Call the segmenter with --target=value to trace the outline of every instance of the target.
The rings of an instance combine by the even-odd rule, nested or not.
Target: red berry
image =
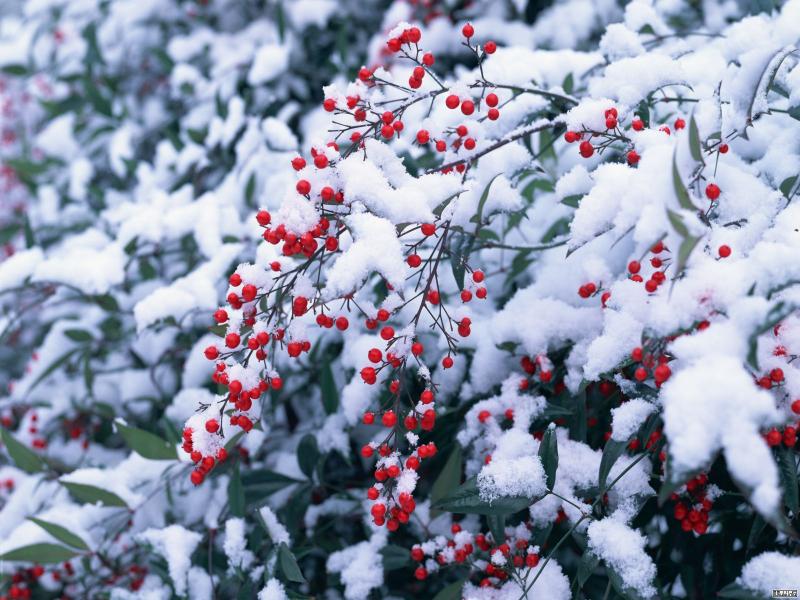
[[[309,195],[311,188],[311,183],[306,180],[299,180],[296,185],[296,191],[302,195]]]
[[[474,102],[471,100],[464,100],[461,104],[461,110],[464,115],[469,115],[473,114],[475,109]]]
[[[679,130],[684,129],[686,124],[684,119],[680,118],[679,118],[675,120],[674,125],[675,130]]]
[[[425,223],[421,225],[421,230],[422,234],[426,236],[433,236],[436,230],[436,225],[431,223]]]
[[[721,245],[718,249],[718,253],[721,258],[726,258],[730,256],[731,252],[731,248],[727,245]]]
[[[421,144],[426,144],[428,143],[430,138],[429,133],[428,131],[423,129],[418,131],[416,137],[418,143]]]
[[[491,108],[487,113],[487,118],[488,116],[489,120],[494,121],[498,119],[500,115],[500,114],[499,110],[495,108]]]
[[[587,158],[591,157],[594,152],[594,148],[588,140],[584,140],[579,147],[579,151],[582,157]]]
[[[499,101],[498,96],[494,93],[490,93],[486,96],[485,100],[486,104],[491,108],[495,107],[498,105]]]
[[[433,65],[435,61],[435,56],[431,53],[429,52],[424,54],[422,58],[422,62],[424,65],[429,67]]]
[[[717,199],[720,195],[720,189],[717,185],[713,183],[709,183],[706,188],[705,192],[707,197],[713,201]]]
[[[326,98],[323,103],[324,108],[327,112],[331,112],[335,111],[336,103],[335,99],[331,98]]]
[[[240,338],[239,334],[235,333],[230,333],[226,335],[225,340],[226,346],[229,348],[235,348],[239,346],[240,342]]]
[[[416,579],[421,581],[426,579],[428,575],[427,571],[424,567],[420,566],[415,569],[414,574],[414,575]]]
[[[306,166],[306,162],[304,158],[298,156],[293,159],[292,159],[291,163],[293,168],[297,171],[301,170]]]
[[[728,144],[721,144],[718,149],[719,153],[724,154],[725,154],[728,152],[729,148]]]
[[[484,45],[484,51],[488,54],[492,54],[496,51],[497,47],[496,43],[493,41],[487,41]]]
[[[634,150],[632,150],[627,153],[626,158],[628,164],[632,166],[638,164],[640,159],[640,155]]]
[[[393,410],[388,410],[383,414],[382,419],[382,424],[386,427],[394,427],[397,421],[397,417]]]
[[[474,33],[474,29],[473,26],[469,23],[468,23],[463,26],[461,31],[463,36],[469,39],[469,38],[473,37]]]
[[[453,109],[457,108],[460,102],[458,95],[452,94],[447,96],[445,103],[448,108]]]

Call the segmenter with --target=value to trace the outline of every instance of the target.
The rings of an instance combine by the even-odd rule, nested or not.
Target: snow
[[[289,58],[289,52],[287,47],[274,44],[265,44],[257,50],[247,78],[250,85],[259,85],[267,82],[277,77],[287,69]]]
[[[269,534],[274,544],[286,543],[287,545],[291,545],[291,539],[289,534],[285,527],[280,522],[274,512],[268,507],[268,506],[264,506],[259,509],[259,512],[266,525]]]
[[[378,272],[393,286],[401,287],[408,269],[403,259],[403,253],[392,224],[389,220],[367,213],[351,215],[347,220],[353,234],[353,242],[336,260],[329,270],[327,284],[325,290],[327,297],[332,298],[354,291],[371,272]],[[381,252],[377,253],[373,250],[380,246]]]
[[[767,595],[772,595],[773,589],[800,589],[800,558],[793,556],[789,556],[776,552],[764,552],[749,560],[744,566],[741,574],[737,581],[750,590]]]
[[[274,578],[270,578],[267,582],[264,588],[261,589],[258,594],[258,600],[287,600],[288,596],[286,594],[284,587],[280,581]]]
[[[498,588],[473,586],[470,582],[466,583],[462,591],[463,600],[515,600],[524,596],[526,588],[530,597],[545,598],[556,600],[566,600],[571,598],[569,580],[563,573],[560,566],[555,561],[551,561],[539,573],[539,569],[520,569],[520,576],[528,581],[532,581],[534,576],[539,576],[530,587],[522,587],[514,581],[508,581]]]
[[[387,543],[387,536],[384,528],[372,533],[369,539],[331,554],[328,558],[326,565],[328,573],[339,574],[345,587],[344,596],[346,600],[366,600],[372,590],[380,587],[384,581],[384,573],[380,551]]]
[[[137,536],[140,541],[152,545],[154,550],[162,556],[167,562],[170,577],[173,583],[176,594],[180,596],[185,594],[187,589],[187,579],[191,565],[191,556],[201,540],[202,536],[179,525],[171,525],[162,529],[148,529]]]
[[[656,589],[653,585],[653,581],[656,574],[656,568],[651,558],[645,553],[646,538],[639,532],[631,528],[623,522],[609,517],[594,521],[590,524],[587,531],[588,537],[589,549],[610,566],[621,578],[626,588],[633,590],[642,597],[647,598],[653,597],[656,593]]]
[[[655,405],[643,399],[630,399],[611,411],[612,417],[612,433],[611,438],[617,441],[626,442],[634,435],[645,421],[649,415],[653,413],[657,408]]]

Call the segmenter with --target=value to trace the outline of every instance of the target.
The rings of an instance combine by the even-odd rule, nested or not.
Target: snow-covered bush
[[[577,598],[761,597],[773,588],[798,588],[798,420],[800,416],[800,208],[800,0],[755,15],[735,2],[475,2],[165,2],[36,0],[3,22],[2,61],[13,132],[0,152],[14,205],[0,213],[10,256],[0,263],[4,380],[9,389],[0,406],[7,466],[0,466],[0,595],[130,598],[295,597]]]

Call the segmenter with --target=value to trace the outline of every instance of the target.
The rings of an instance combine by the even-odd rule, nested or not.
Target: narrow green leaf
[[[339,392],[335,382],[331,365],[329,359],[323,363],[321,368],[320,381],[320,386],[322,401],[326,414],[331,415],[337,411],[339,404]]]
[[[17,467],[28,473],[33,474],[44,470],[45,466],[44,460],[32,450],[17,440],[12,436],[11,432],[4,428],[0,428],[0,438],[5,446],[9,455]]]
[[[681,177],[677,164],[677,152],[673,154],[672,172],[673,176],[673,187],[680,206],[687,210],[696,211],[696,208],[692,202],[688,192]]]
[[[69,359],[72,355],[76,353],[77,349],[73,349],[68,351],[53,362],[33,381],[28,389],[29,393],[41,383],[51,374]]]
[[[0,67],[0,71],[5,74],[11,76],[20,77],[24,76],[28,74],[28,69],[24,65],[16,64],[3,65],[5,66]]]
[[[478,203],[476,215],[470,220],[479,225],[483,222],[483,214],[486,202],[487,202],[490,190],[493,183],[502,173],[498,173],[488,182],[483,191],[480,198]]]
[[[389,544],[381,549],[380,553],[382,556],[382,562],[384,570],[389,571],[404,568],[410,565],[410,553],[407,548],[393,544]]]
[[[231,474],[228,485],[228,497],[230,513],[235,517],[244,517],[245,513],[245,500],[244,491],[240,474],[239,463],[236,462]]]
[[[455,444],[452,451],[432,487],[431,494],[431,502],[434,504],[443,498],[449,493],[457,488],[461,482],[462,468],[462,451],[459,444]],[[440,511],[431,510],[431,516],[439,515]]]
[[[471,478],[451,493],[434,504],[432,504],[432,508],[454,513],[490,515],[495,514],[513,514],[530,506],[536,500],[531,498],[517,496],[497,498],[490,502],[481,498],[478,491],[476,478]]]
[[[746,588],[735,582],[734,582],[717,591],[717,597],[734,600],[762,600],[763,596]]]
[[[609,474],[613,466],[625,450],[627,442],[609,439],[606,443],[602,454],[598,478],[598,486],[601,493],[605,493],[607,480]]]
[[[552,490],[556,479],[558,463],[558,454],[556,433],[554,427],[548,427],[545,432],[539,448],[539,456],[546,475],[546,484],[548,490]]]
[[[571,195],[565,197],[561,199],[560,203],[573,208],[578,208],[581,200],[583,196],[582,194],[577,194]]]
[[[69,338],[70,340],[78,342],[88,342],[92,340],[92,335],[88,331],[80,329],[68,329],[64,331],[65,336]]]
[[[702,149],[697,125],[693,114],[690,119],[689,128],[689,145],[691,154],[695,161],[699,163],[703,163]]]
[[[314,470],[320,457],[320,454],[315,436],[312,434],[306,434],[301,440],[298,446],[297,453],[298,462],[302,472],[308,477],[311,478]]]
[[[304,583],[306,580],[301,571],[294,556],[286,544],[282,542],[279,547],[278,554],[278,563],[283,574],[288,581],[296,583]]]
[[[30,520],[38,525],[58,540],[74,548],[88,551],[89,547],[82,538],[60,525],[33,517],[29,517]]]
[[[499,545],[505,541],[505,514],[492,514],[487,516],[487,520],[491,533],[492,533],[494,545]]]
[[[60,545],[48,543],[38,543],[15,549],[0,555],[0,560],[27,562],[43,564],[61,563],[70,559],[79,554],[73,550]]]
[[[117,495],[112,492],[91,485],[65,481],[59,481],[70,493],[73,497],[82,502],[92,504],[100,503],[106,506],[113,507],[122,507],[127,508],[127,504]]]
[[[797,469],[792,449],[782,446],[777,449],[778,464],[781,481],[784,492],[784,501],[788,509],[796,516],[800,510],[800,491],[798,488],[798,478]]]
[[[247,206],[254,206],[253,202],[255,190],[255,186],[256,182],[255,173],[251,173],[247,181],[244,192],[244,196],[245,202]]]
[[[174,446],[165,440],[154,434],[147,431],[124,424],[121,420],[114,421],[117,429],[129,447],[145,458],[153,460],[177,460],[177,452]]]
[[[463,579],[450,584],[441,590],[434,596],[433,600],[461,600],[462,596],[462,591],[466,580]]]

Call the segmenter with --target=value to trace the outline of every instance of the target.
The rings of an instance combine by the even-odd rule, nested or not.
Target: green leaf
[[[256,182],[255,173],[251,173],[248,179],[245,187],[244,194],[245,201],[247,206],[253,206],[253,201],[255,190],[255,186]]]
[[[486,516],[487,520],[493,539],[494,545],[502,544],[505,540],[505,514],[494,514]]]
[[[784,501],[788,509],[796,516],[800,510],[800,492],[798,488],[798,475],[793,450],[787,447],[781,446],[777,451],[779,470],[782,486],[784,490]]]
[[[454,278],[459,289],[464,287],[466,264],[472,249],[473,243],[475,238],[461,234],[457,236],[454,233],[451,237],[450,249],[451,255],[451,266]]]
[[[481,498],[478,491],[476,478],[472,477],[450,494],[432,505],[432,508],[455,513],[491,515],[496,514],[512,514],[524,509],[531,505],[535,499],[517,496],[497,498],[490,502]]]
[[[93,296],[92,299],[96,304],[105,310],[111,312],[115,312],[119,311],[119,306],[116,300],[112,295],[108,294]]]
[[[483,222],[483,212],[489,195],[490,189],[492,185],[496,178],[500,176],[503,173],[498,173],[488,182],[483,191],[479,200],[477,211],[476,215],[471,218],[470,221],[479,225]]]
[[[574,208],[578,208],[581,200],[583,196],[582,194],[576,194],[563,197],[560,202],[565,205]]]
[[[38,543],[15,549],[0,555],[0,560],[28,562],[44,564],[60,563],[68,560],[79,554],[73,550],[60,545],[48,543]]]
[[[749,350],[747,358],[748,362],[756,371],[760,370],[757,357],[757,343],[760,335],[771,330],[780,322],[794,312],[798,307],[792,303],[785,303],[780,301],[771,307],[764,321],[754,330],[750,333],[749,342]]]
[[[129,447],[145,458],[152,460],[178,460],[177,452],[174,446],[160,437],[147,431],[126,425],[118,419],[115,424],[119,432]]]
[[[433,600],[461,600],[462,596],[462,590],[467,579],[463,579],[448,585],[437,593]]]
[[[92,340],[92,335],[88,331],[80,329],[68,329],[63,332],[70,340],[78,342],[88,342]]]
[[[320,376],[320,386],[322,401],[326,414],[331,415],[337,411],[339,404],[339,392],[335,382],[331,365],[329,360],[323,363]]]
[[[384,570],[389,571],[407,567],[410,563],[410,553],[407,548],[393,544],[389,544],[380,550]]]
[[[585,551],[582,555],[581,559],[578,565],[576,576],[579,590],[581,588],[593,573],[601,561],[598,556],[589,551]]]
[[[539,457],[545,472],[547,489],[552,491],[556,478],[558,463],[558,454],[556,433],[554,427],[548,427],[543,436],[539,449]]]
[[[59,481],[70,493],[73,497],[82,502],[92,504],[100,503],[106,506],[113,507],[122,507],[127,508],[127,503],[114,493],[92,485],[65,481]]]
[[[286,544],[287,543],[282,542],[279,547],[278,554],[278,563],[283,574],[288,581],[296,583],[305,583],[306,581],[297,563],[296,559]]]
[[[461,481],[462,469],[462,450],[459,444],[455,444],[444,466],[433,484],[431,491],[431,502],[434,504],[445,497],[459,486]],[[440,515],[440,511],[431,510],[431,516]]]
[[[312,434],[306,434],[301,440],[298,446],[297,453],[298,462],[302,472],[310,479],[319,460],[320,454],[315,436]]]
[[[702,149],[697,125],[693,114],[690,119],[689,128],[689,145],[691,154],[696,162],[703,163]]]
[[[18,468],[28,473],[34,473],[41,472],[45,467],[45,463],[43,459],[32,450],[17,440],[12,436],[11,432],[4,428],[0,428],[0,438],[6,447],[7,452]]]
[[[598,480],[598,485],[601,494],[605,493],[607,480],[609,474],[613,466],[622,454],[627,446],[627,442],[610,439],[606,443],[602,454],[599,471]]]
[[[240,473],[239,463],[236,462],[231,474],[228,485],[228,497],[230,513],[235,517],[244,517],[245,513],[245,501],[244,490]]]
[[[569,72],[565,78],[562,84],[562,89],[568,94],[572,94],[574,87],[574,81],[573,72]]]
[[[800,176],[795,175],[785,179],[780,185],[779,188],[780,190],[787,199],[791,200],[795,194],[796,195],[800,186]]]
[[[683,183],[677,164],[677,151],[673,155],[672,171],[673,177],[673,186],[680,206],[687,210],[696,211],[696,208],[692,202],[688,192]]]
[[[89,547],[82,538],[60,525],[46,521],[33,517],[29,517],[30,520],[38,525],[58,540],[74,548],[88,551]]]
[[[7,75],[18,77],[22,77],[28,75],[28,69],[24,65],[16,64],[3,65],[5,66],[0,67],[1,72]]]
[[[736,600],[762,600],[763,596],[762,595],[747,589],[735,582],[734,582],[717,591],[717,598],[724,598]]]

